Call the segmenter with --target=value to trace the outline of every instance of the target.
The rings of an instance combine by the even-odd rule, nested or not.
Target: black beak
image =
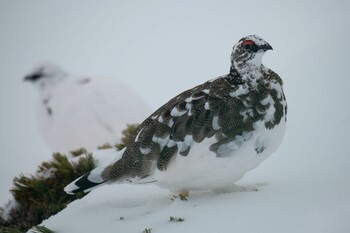
[[[24,81],[32,81],[32,82],[37,80],[41,78],[42,75],[38,74],[31,74],[33,75],[29,75],[24,77]]]
[[[262,45],[261,48],[262,49],[265,51],[269,50],[273,50],[272,46],[270,44],[266,43]]]

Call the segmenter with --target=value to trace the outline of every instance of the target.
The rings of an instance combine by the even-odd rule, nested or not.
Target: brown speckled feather
[[[185,91],[172,99],[149,117],[137,128],[136,132],[128,144],[121,160],[117,162],[104,173],[109,179],[118,179],[122,177],[145,177],[149,175],[156,164],[157,168],[161,170],[166,170],[169,163],[174,155],[178,152],[183,156],[187,156],[191,149],[191,145],[185,145],[181,143],[183,148],[179,148],[178,143],[184,142],[187,135],[192,136],[194,142],[199,143],[206,138],[215,137],[217,142],[210,146],[210,150],[216,152],[217,156],[222,156],[218,150],[222,144],[226,144],[235,139],[236,136],[252,131],[255,122],[263,119],[265,112],[269,105],[264,105],[260,101],[270,94],[275,102],[276,111],[274,120],[266,123],[266,127],[272,127],[280,121],[283,115],[283,106],[281,103],[285,96],[277,96],[277,92],[269,87],[269,82],[274,82],[282,84],[282,81],[276,73],[269,70],[260,81],[257,87],[254,91],[248,83],[244,82],[237,73],[232,73],[207,82],[192,89]],[[249,89],[248,93],[235,98],[229,95],[240,87],[238,86],[245,86]],[[218,118],[218,125],[221,129],[213,128],[213,120],[215,116]],[[123,162],[128,160],[127,164]]]

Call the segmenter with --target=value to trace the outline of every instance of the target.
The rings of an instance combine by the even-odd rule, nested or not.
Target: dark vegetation
[[[11,207],[0,208],[0,232],[3,233],[7,232],[12,233],[25,232],[32,228],[37,232],[54,232],[42,226],[38,226],[42,221],[59,212],[66,207],[69,203],[86,195],[85,193],[79,193],[76,195],[69,195],[64,192],[64,187],[71,182],[85,173],[91,171],[95,166],[93,155],[82,148],[70,153],[76,158],[75,162],[70,161],[65,154],[54,153],[51,161],[45,161],[38,167],[37,172],[33,175],[26,176],[21,174],[13,180],[14,187],[10,190],[15,201],[15,205],[11,205],[12,200],[7,204]],[[122,142],[114,147],[120,150],[125,146],[129,138],[136,129],[137,125],[129,125],[123,132]],[[98,149],[113,148],[107,144]],[[6,219],[4,215],[5,210],[7,212]]]

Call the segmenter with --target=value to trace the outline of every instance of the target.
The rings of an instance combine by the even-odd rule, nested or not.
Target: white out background
[[[37,91],[29,84],[22,81],[25,74],[43,61],[55,62],[68,71],[76,74],[112,77],[122,81],[134,89],[155,109],[178,93],[217,76],[225,74],[229,71],[231,47],[242,37],[251,34],[259,34],[275,48],[264,56],[263,63],[283,77],[288,103],[288,127],[286,136],[279,150],[261,166],[271,166],[271,172],[285,177],[285,182],[296,180],[311,186],[317,183],[333,189],[335,198],[339,187],[350,186],[349,120],[350,96],[349,90],[350,16],[350,1],[345,0],[329,1],[260,1],[256,0],[246,1],[223,0],[201,1],[120,0],[88,1],[0,0],[0,206],[10,198],[9,190],[12,186],[12,178],[20,173],[33,173],[40,162],[51,157],[51,152],[39,135],[36,119]]]

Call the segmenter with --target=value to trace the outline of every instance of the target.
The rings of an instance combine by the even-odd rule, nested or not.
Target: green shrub
[[[0,229],[2,232],[5,226],[8,232],[11,228],[23,232],[40,223],[45,219],[57,213],[66,207],[68,203],[69,203],[86,195],[82,193],[78,195],[69,195],[64,192],[64,187],[72,181],[95,167],[94,159],[91,154],[79,158],[78,162],[70,162],[66,156],[55,152],[53,155],[53,160],[49,162],[43,162],[39,167],[36,174],[28,177],[22,174],[18,177],[15,177],[13,182],[14,186],[11,190],[14,199],[17,203],[16,208],[11,209],[9,213],[9,218],[5,220],[3,219],[0,220]]]
[[[14,186],[11,190],[13,197],[17,204],[9,211],[7,220],[1,217],[4,208],[0,208],[0,232],[16,233],[20,232],[24,232],[30,229],[34,226],[37,232],[54,232],[42,226],[37,226],[44,220],[64,209],[69,203],[86,195],[85,193],[79,193],[76,195],[69,195],[64,192],[64,187],[71,182],[95,167],[95,162],[93,156],[87,152],[83,147],[79,149],[71,152],[73,157],[80,158],[75,162],[70,161],[67,156],[59,153],[54,153],[51,161],[42,163],[39,167],[35,175],[26,176],[22,174],[13,179]],[[122,132],[122,137],[121,144],[116,145],[117,149],[122,149],[128,142],[129,138],[135,131],[138,125],[128,125],[126,129]],[[101,149],[112,148],[107,143],[99,148]],[[84,154],[87,156],[82,156]]]
[[[136,129],[138,126],[138,124],[128,124],[126,129],[122,131],[122,134],[121,143],[114,146],[119,150],[123,149],[127,144],[129,140],[129,138],[133,135],[136,130]]]

